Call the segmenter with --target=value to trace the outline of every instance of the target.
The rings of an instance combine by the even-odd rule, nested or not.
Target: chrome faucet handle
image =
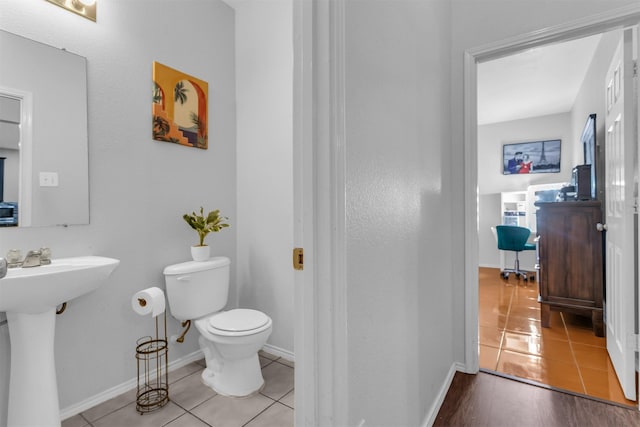
[[[0,279],[6,276],[7,272],[8,264],[5,258],[0,258]]]
[[[41,249],[40,247],[40,259],[41,265],[46,265],[51,264],[51,252],[50,248],[46,247],[42,247]]]
[[[6,260],[8,264],[8,268],[11,268],[20,267],[22,258],[22,255],[20,249],[11,249],[7,252],[6,256]]]
[[[25,268],[32,267],[36,267],[41,265],[41,251],[39,250],[29,250],[25,258],[22,263],[22,267]]]

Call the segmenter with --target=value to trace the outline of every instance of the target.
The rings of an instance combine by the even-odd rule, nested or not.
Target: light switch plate
[[[58,173],[54,172],[40,172],[39,175],[39,183],[41,187],[57,187],[58,185]]]

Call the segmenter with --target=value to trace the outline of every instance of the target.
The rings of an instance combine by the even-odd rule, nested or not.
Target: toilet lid
[[[237,332],[248,331],[259,328],[268,323],[269,317],[260,311],[249,309],[234,309],[212,316],[209,320],[209,326],[218,330],[232,332]]]

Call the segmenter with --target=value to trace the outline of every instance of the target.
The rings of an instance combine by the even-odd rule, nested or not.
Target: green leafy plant
[[[203,207],[200,208],[200,213],[193,212],[190,214],[184,214],[183,218],[189,225],[192,228],[198,233],[199,239],[199,246],[205,246],[204,241],[205,237],[211,232],[218,232],[224,228],[229,227],[230,224],[227,223],[228,218],[220,215],[220,211],[216,210],[209,212],[205,217]]]

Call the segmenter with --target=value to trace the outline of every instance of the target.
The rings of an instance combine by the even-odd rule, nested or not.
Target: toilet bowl
[[[272,320],[263,313],[255,310],[243,309],[235,309],[199,319],[195,323],[196,327],[200,334],[199,342],[205,356],[207,367],[202,374],[202,379],[204,383],[220,394],[228,396],[246,396],[260,390],[264,384],[257,353],[262,348],[272,331]]]
[[[167,297],[171,313],[179,321],[192,320],[200,334],[199,343],[205,357],[206,368],[202,373],[202,382],[219,394],[236,397],[242,397],[258,392],[264,384],[258,356],[258,352],[265,344],[272,331],[272,321],[269,316],[257,310],[247,309],[236,309],[221,311],[227,302],[228,293],[230,260],[225,257],[215,257],[206,261],[198,262],[191,261],[166,267],[164,271],[167,288]]]

